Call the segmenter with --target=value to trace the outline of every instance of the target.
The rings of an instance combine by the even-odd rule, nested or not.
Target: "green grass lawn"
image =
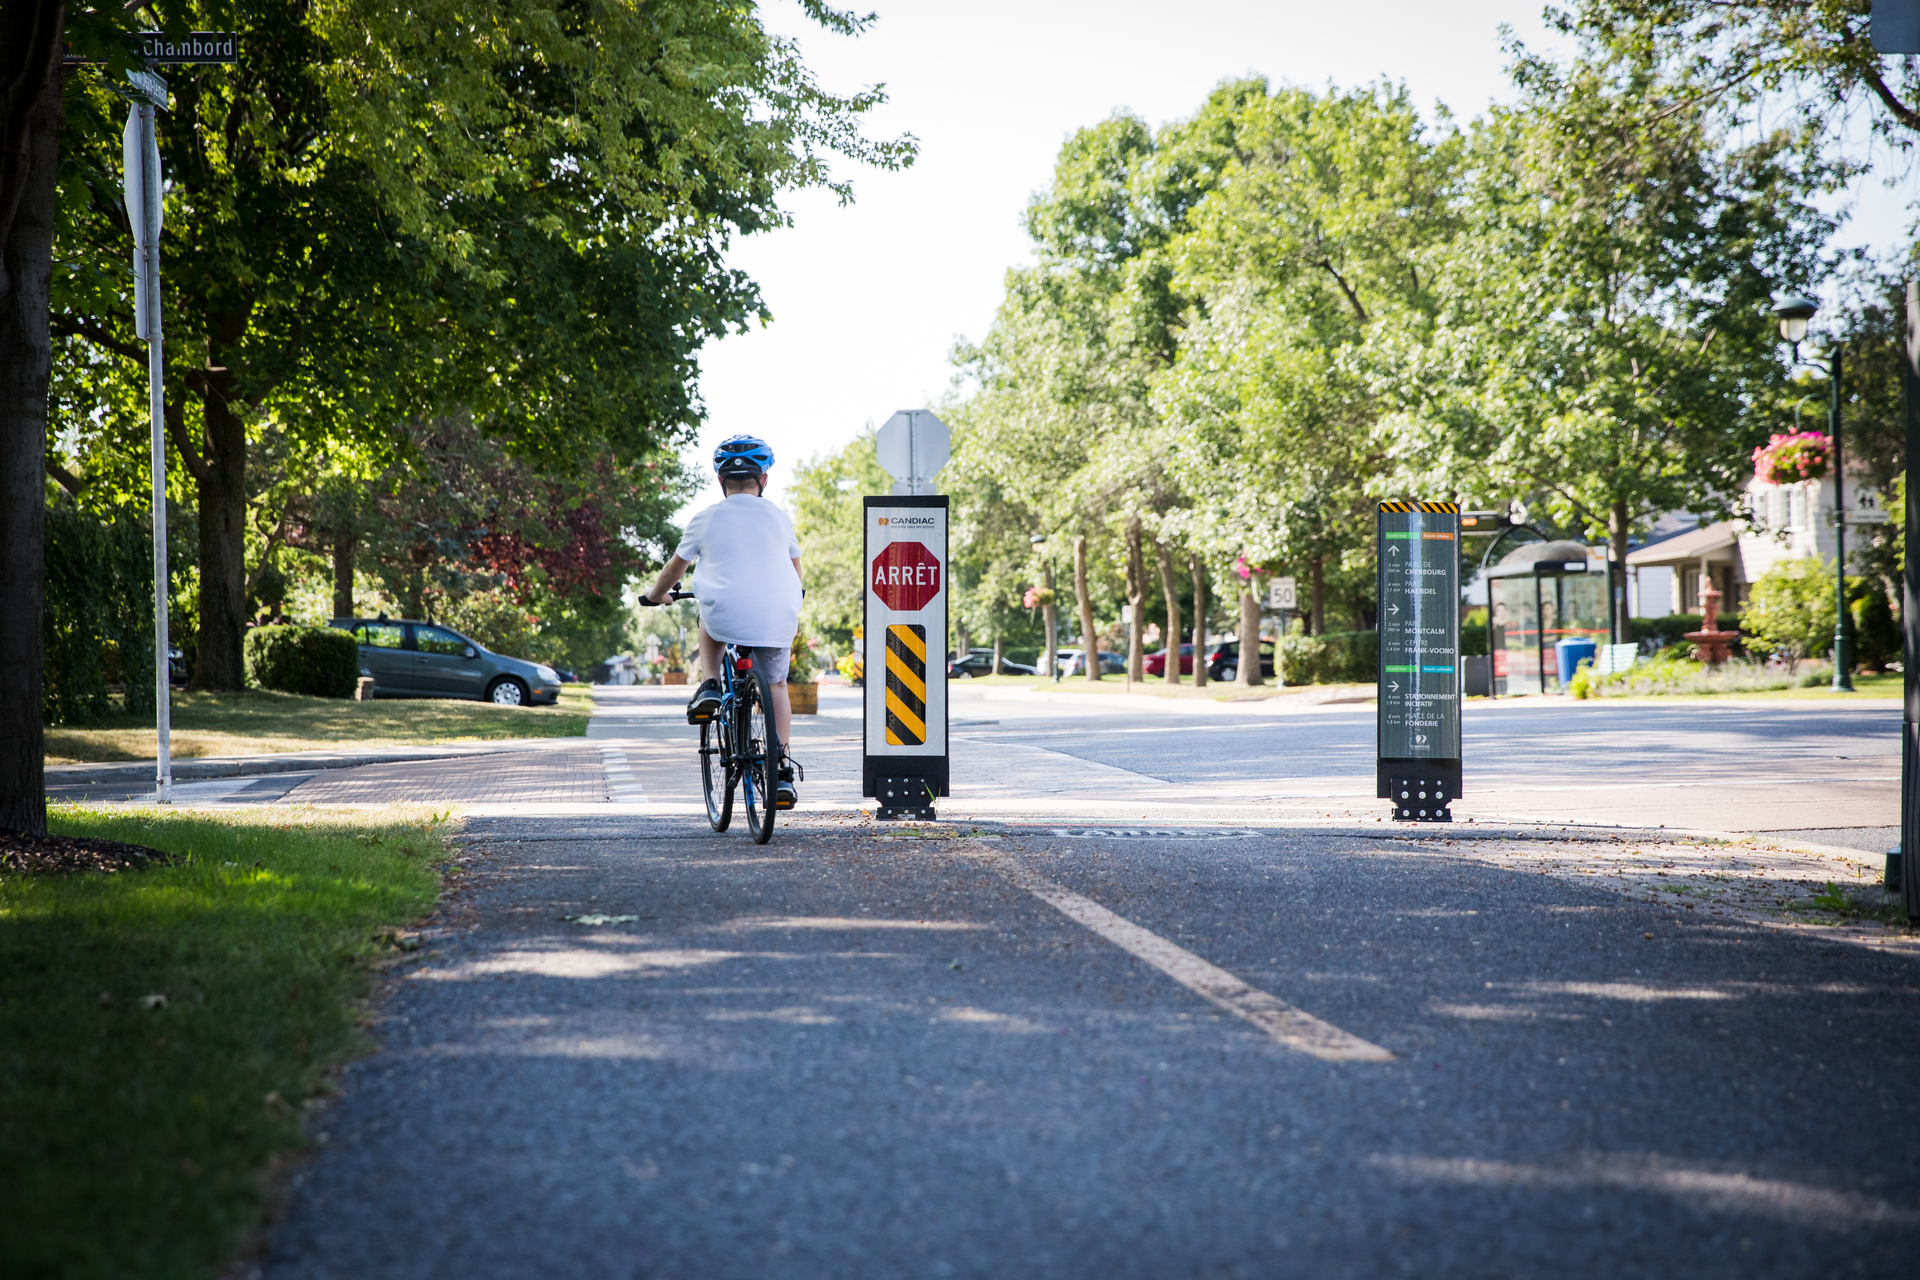
[[[268,1192],[263,1173],[278,1154],[301,1144],[299,1106],[325,1088],[325,1071],[366,1046],[355,1005],[378,958],[394,955],[387,932],[425,914],[438,893],[437,861],[447,856],[443,822],[420,811],[352,815],[131,813],[59,807],[50,816],[54,834],[101,836],[191,857],[185,865],[122,873],[27,877],[0,874],[0,1206],[0,1272],[10,1277],[208,1277],[261,1219]]]
[[[384,699],[371,702],[310,697],[260,689],[235,694],[192,692],[173,695],[171,749],[176,758],[274,753],[337,747],[413,745],[452,741],[583,735],[592,704],[591,686],[584,684],[564,684],[559,703],[551,707],[506,707],[475,701],[444,699]],[[152,718],[118,715],[95,724],[48,728],[44,760],[49,764],[153,759],[156,751]]]

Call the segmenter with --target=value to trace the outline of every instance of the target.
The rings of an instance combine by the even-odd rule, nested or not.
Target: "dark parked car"
[[[1166,649],[1144,655],[1143,666],[1144,674],[1156,677],[1164,677],[1166,662]],[[1190,675],[1193,670],[1193,644],[1184,642],[1180,647],[1180,671],[1182,675]]]
[[[992,650],[973,650],[963,658],[950,658],[947,665],[948,678],[953,679],[973,678],[992,674]],[[1002,658],[1000,666],[1001,674],[1032,675],[1036,674],[1035,668]]]
[[[1231,681],[1236,678],[1239,664],[1239,644],[1236,640],[1220,644],[1208,657],[1208,673],[1211,681]],[[1263,676],[1270,679],[1275,675],[1274,658],[1274,644],[1269,641],[1262,641],[1260,648],[1261,671]]]
[[[371,619],[333,619],[331,626],[352,632],[358,641],[362,675],[374,678],[376,696],[446,697],[476,699],[503,705],[531,705],[558,701],[561,679],[552,667],[490,652],[470,639],[437,624],[381,618]]]

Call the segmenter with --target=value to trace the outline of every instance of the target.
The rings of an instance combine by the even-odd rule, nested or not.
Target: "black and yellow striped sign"
[[[927,691],[926,626],[918,624],[898,624],[887,627],[886,637],[886,739],[889,745],[902,746],[924,745],[926,741]]]
[[[1378,508],[1380,512],[1391,512],[1402,513],[1411,512],[1458,513],[1460,509],[1459,504],[1454,502],[1404,501],[1381,501]]]

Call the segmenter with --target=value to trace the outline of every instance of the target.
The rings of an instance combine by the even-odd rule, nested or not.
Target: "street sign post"
[[[159,275],[159,246],[163,217],[162,175],[155,130],[155,112],[167,105],[167,85],[160,76],[143,70],[128,73],[136,94],[123,135],[124,201],[134,240],[134,304],[137,336],[148,343],[150,402],[151,491],[153,540],[156,709],[156,801],[164,805],[172,802],[170,747],[170,690],[167,529],[164,418],[164,362]]]
[[[880,465],[897,479],[891,493],[910,495],[929,495],[934,492],[933,479],[950,458],[950,431],[937,416],[927,410],[904,410],[895,412],[876,434],[876,451]]]
[[[864,497],[866,583],[863,633],[875,641],[867,646],[862,794],[880,800],[878,818],[935,819],[934,800],[948,793],[948,728],[946,671],[948,594],[946,577],[948,497],[926,494]]]
[[[156,113],[169,107],[169,85],[150,69],[128,71],[130,110],[123,136],[123,198],[134,241],[133,270],[136,335],[148,343],[152,514],[154,580],[156,715],[156,802],[167,805],[173,800],[170,752],[170,663],[165,446],[164,352],[160,282],[160,244],[164,206],[163,172],[157,145]],[[148,67],[165,64],[230,64],[237,61],[238,36],[230,32],[192,32],[175,39],[162,32],[142,32],[136,39],[138,53]],[[68,55],[68,64],[86,62],[84,58]]]
[[[1451,502],[1380,502],[1377,514],[1378,636],[1377,795],[1394,801],[1396,818],[1417,821],[1451,821],[1450,803],[1461,794],[1461,691],[1459,653],[1459,508]]]

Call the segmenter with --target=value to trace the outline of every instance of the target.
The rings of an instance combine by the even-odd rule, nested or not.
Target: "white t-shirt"
[[[722,643],[786,648],[795,636],[801,604],[801,584],[791,562],[801,554],[788,514],[772,501],[751,494],[735,494],[696,513],[689,522],[676,555],[700,567],[692,582],[708,634]]]

